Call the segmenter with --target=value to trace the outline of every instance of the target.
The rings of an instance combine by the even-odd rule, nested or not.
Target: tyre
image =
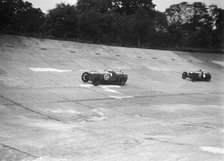
[[[123,86],[124,84],[125,86],[126,80],[125,78],[121,78],[119,82],[119,84]]]
[[[210,81],[211,79],[211,75],[209,73],[207,76],[207,81]]]
[[[182,79],[186,79],[187,77],[187,72],[183,72],[182,77]]]
[[[195,82],[197,80],[197,76],[198,75],[194,74],[192,76],[192,81]]]
[[[88,82],[89,80],[89,76],[90,76],[88,72],[84,72],[81,77],[82,81],[84,82]]]
[[[93,77],[92,83],[94,86],[98,86],[100,83],[100,78],[96,77],[94,79]]]

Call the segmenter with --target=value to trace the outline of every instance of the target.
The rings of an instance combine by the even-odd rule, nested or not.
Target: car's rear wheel
[[[81,77],[83,82],[88,82],[89,80],[89,76],[90,76],[88,72],[84,72]]]
[[[183,72],[182,77],[184,79],[186,79],[187,75],[187,72]]]
[[[126,80],[125,78],[121,78],[119,84],[123,86],[124,84],[125,86]]]
[[[100,78],[96,77],[94,79],[93,77],[92,83],[94,86],[98,86],[100,83]]]

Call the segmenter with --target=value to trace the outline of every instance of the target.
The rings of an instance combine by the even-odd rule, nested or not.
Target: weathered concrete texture
[[[13,161],[132,161],[140,160],[145,161],[219,161],[224,160],[224,122],[223,118],[224,92],[224,56],[220,54],[209,54],[141,49],[116,47],[42,39],[38,39],[7,35],[0,35],[0,160]],[[108,68],[122,70],[129,74],[128,83],[124,86],[108,86],[102,85],[95,87],[89,83],[83,83],[80,78],[82,73],[87,70],[103,70]],[[211,82],[192,82],[181,78],[182,72],[201,69],[211,71],[212,77]]]

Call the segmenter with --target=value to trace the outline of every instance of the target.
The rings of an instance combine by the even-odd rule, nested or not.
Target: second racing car
[[[191,72],[183,72],[182,77],[183,79],[190,78],[193,82],[196,81],[210,81],[211,79],[211,74],[209,72],[205,71],[204,71],[200,69],[199,71]]]

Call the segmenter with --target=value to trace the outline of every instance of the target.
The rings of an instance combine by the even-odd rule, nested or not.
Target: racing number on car
[[[106,73],[108,74],[104,74],[104,80],[109,80],[110,78],[110,74]]]

